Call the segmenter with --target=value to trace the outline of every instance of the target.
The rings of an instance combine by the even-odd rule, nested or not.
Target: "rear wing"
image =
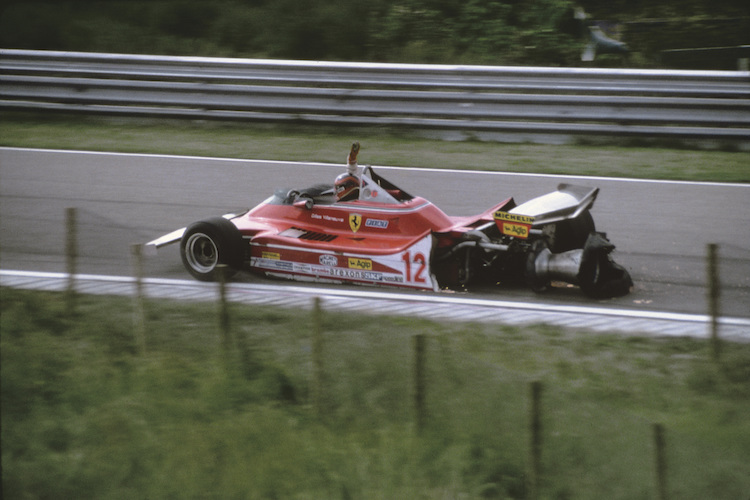
[[[592,207],[600,189],[563,183],[558,185],[557,190],[542,196],[535,198],[513,208],[508,213],[532,218],[534,226],[544,225],[578,217],[584,211]]]

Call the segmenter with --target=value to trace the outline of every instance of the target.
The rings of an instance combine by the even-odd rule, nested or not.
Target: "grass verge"
[[[222,349],[215,304],[151,301],[147,302],[147,351],[139,354],[133,336],[131,299],[80,296],[76,315],[67,315],[62,294],[0,289],[3,493],[10,498],[527,498],[529,382],[543,381],[541,498],[652,498],[656,492],[651,425],[657,421],[666,427],[667,483],[671,498],[746,499],[750,489],[750,345],[726,345],[721,364],[711,362],[709,346],[703,341],[600,335],[541,326],[519,328],[476,324],[437,323],[416,319],[323,314],[322,414],[318,417],[308,403],[312,364],[310,313],[272,308],[231,305],[231,349]],[[414,428],[412,336],[426,334],[426,426],[420,434]]]
[[[697,181],[750,182],[750,152],[709,151],[660,147],[644,147],[632,144],[616,146],[513,144],[472,141],[456,142],[425,139],[407,132],[374,128],[364,129],[340,129],[324,127],[276,126],[245,124],[123,119],[18,113],[6,113],[0,121],[0,146],[202,156],[344,163],[351,140],[359,140],[363,146],[361,160],[365,164],[518,172]]]

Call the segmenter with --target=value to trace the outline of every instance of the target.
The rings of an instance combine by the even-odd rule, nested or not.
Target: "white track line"
[[[229,283],[229,300],[250,304],[270,304],[299,308],[309,308],[314,297],[321,297],[329,309],[343,309],[369,313],[416,316],[428,319],[440,319],[522,325],[542,323],[601,332],[618,332],[659,336],[682,336],[709,338],[710,318],[706,315],[645,311],[600,307],[555,305],[469,298],[427,293],[415,294],[363,290],[359,291],[272,284]],[[145,278],[142,283],[148,297],[213,301],[217,299],[217,284],[196,281],[153,278]],[[0,270],[0,285],[18,288],[57,291],[66,290],[69,276],[64,273],[6,270]],[[77,290],[93,294],[132,295],[135,291],[135,279],[131,277],[80,274],[74,276]],[[719,322],[722,339],[745,342],[750,341],[750,318],[720,317]]]
[[[458,173],[470,175],[493,176],[511,176],[539,178],[570,179],[638,183],[728,187],[750,189],[750,184],[738,183],[707,182],[629,178],[554,174],[546,174],[494,171],[446,169],[427,167],[404,167],[375,165],[377,169],[445,173]],[[315,166],[335,168],[341,169],[341,164],[310,162],[228,158],[161,154],[108,152],[28,148],[0,147],[0,150],[35,152],[46,152],[60,154],[95,155],[152,158],[195,160],[244,163],[253,165],[258,164],[273,164],[279,166]]]

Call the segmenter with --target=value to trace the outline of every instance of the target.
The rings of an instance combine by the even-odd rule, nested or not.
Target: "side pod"
[[[633,282],[627,270],[613,261],[610,254],[615,247],[603,233],[591,232],[583,248],[557,254],[552,253],[543,241],[537,241],[528,257],[526,272],[527,281],[532,289],[537,292],[544,291],[552,280],[559,280],[578,285],[585,294],[593,298],[608,298],[626,295],[630,292]]]

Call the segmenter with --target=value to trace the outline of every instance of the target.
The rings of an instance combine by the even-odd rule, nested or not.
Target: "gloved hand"
[[[355,164],[357,161],[357,156],[360,149],[360,143],[356,141],[352,144],[350,152],[347,159],[347,163],[350,164]]]

